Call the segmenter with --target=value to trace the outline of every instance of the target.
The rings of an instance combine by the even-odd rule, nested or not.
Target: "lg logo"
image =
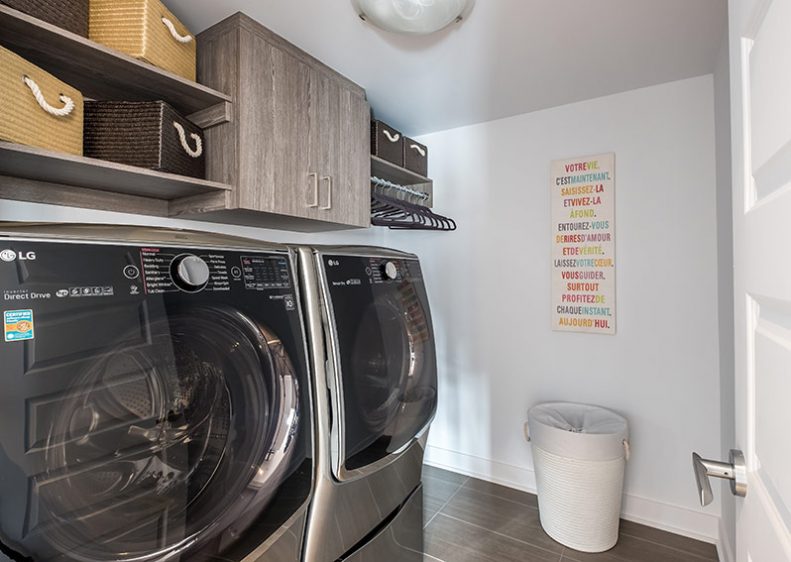
[[[0,260],[7,262],[12,262],[18,259],[21,261],[31,261],[36,259],[36,255],[35,252],[30,252],[18,253],[10,249],[7,249],[0,251]]]

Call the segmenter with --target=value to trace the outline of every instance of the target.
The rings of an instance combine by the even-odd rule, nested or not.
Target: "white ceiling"
[[[468,21],[430,37],[398,36],[374,29],[358,19],[349,0],[165,0],[169,7],[195,33],[241,10],[364,87],[376,115],[411,136],[509,116],[660,83],[711,73],[727,24],[727,0],[478,0]]]

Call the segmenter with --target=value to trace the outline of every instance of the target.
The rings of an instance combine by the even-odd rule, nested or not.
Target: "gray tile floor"
[[[532,562],[536,561],[601,562],[700,562],[717,560],[716,548],[712,545],[622,520],[619,543],[612,550],[599,554],[586,554],[569,549],[552,540],[540,527],[537,496],[431,467],[424,467],[424,499],[425,549],[424,562]]]

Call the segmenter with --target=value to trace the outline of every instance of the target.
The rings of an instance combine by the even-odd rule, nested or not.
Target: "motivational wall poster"
[[[615,273],[615,153],[594,156],[552,161],[551,170],[552,242],[552,321],[554,330],[604,334],[616,334]]]

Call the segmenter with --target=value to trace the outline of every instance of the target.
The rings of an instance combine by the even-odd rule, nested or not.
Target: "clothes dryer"
[[[306,537],[306,562],[332,562],[340,560],[422,561],[422,509],[421,470],[428,429],[437,406],[437,373],[434,335],[423,273],[417,256],[386,249],[358,247],[301,248],[299,252],[307,321],[313,359],[316,394],[317,436],[316,484]]]

